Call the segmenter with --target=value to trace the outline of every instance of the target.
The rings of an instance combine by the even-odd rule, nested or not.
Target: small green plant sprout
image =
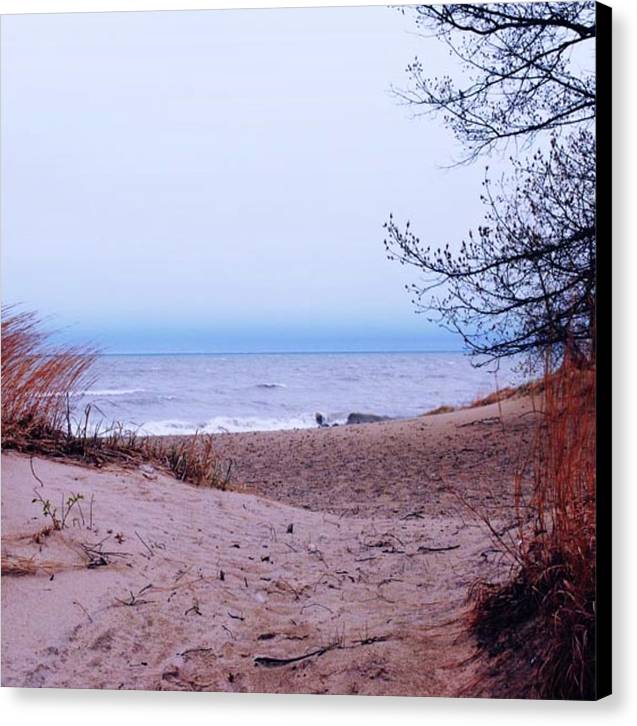
[[[54,530],[63,530],[67,525],[67,521],[70,514],[75,506],[81,511],[79,503],[85,497],[78,493],[70,495],[66,500],[62,496],[61,515],[58,515],[58,508],[54,507],[49,499],[45,499],[35,488],[34,491],[35,496],[31,503],[39,503],[42,508],[42,515],[50,519]]]
[[[61,529],[60,522],[57,516],[57,508],[53,507],[49,499],[44,499],[35,489],[36,497],[32,499],[32,503],[40,503],[42,507],[42,513],[44,517],[48,517],[52,520],[53,528],[57,530]]]

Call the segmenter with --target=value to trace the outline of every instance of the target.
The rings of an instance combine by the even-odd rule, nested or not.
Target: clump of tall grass
[[[169,469],[178,479],[216,488],[226,489],[230,481],[233,463],[231,459],[224,465],[217,456],[212,434],[197,434],[168,442],[158,439],[154,439],[150,446],[151,457]]]
[[[216,453],[212,436],[203,434],[169,440],[158,437],[143,436],[118,424],[105,428],[91,421],[92,406],[86,406],[78,420],[71,415],[70,399],[75,391],[86,388],[94,381],[91,371],[97,352],[91,348],[57,347],[50,345],[50,337],[36,314],[2,307],[1,368],[2,396],[1,404],[2,448],[57,458],[66,458],[97,466],[113,463],[126,466],[137,466],[144,462],[151,462],[175,475],[178,479],[198,485],[225,489],[229,483],[231,467],[223,465]]]
[[[38,317],[32,312],[17,311],[13,308],[4,306],[2,310],[1,337],[1,373],[2,395],[1,407],[2,441],[4,446],[15,444],[46,431],[61,428],[66,415],[68,395],[79,385],[89,383],[89,373],[97,352],[89,348],[67,347],[52,348],[48,343],[50,335],[44,330]]]
[[[542,414],[534,445],[533,494],[529,501],[523,502],[521,475],[515,481],[520,526],[515,541],[499,534],[499,543],[511,556],[514,564],[511,579],[499,584],[477,583],[472,592],[474,604],[471,614],[471,625],[481,650],[492,658],[489,678],[506,678],[509,682],[501,695],[569,699],[594,699],[595,669],[596,441],[595,374],[594,361],[583,367],[567,357],[559,370],[544,377],[540,407]],[[518,676],[512,675],[519,664]]]

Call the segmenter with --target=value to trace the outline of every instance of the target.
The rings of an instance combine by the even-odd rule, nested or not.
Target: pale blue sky
[[[443,170],[458,149],[439,119],[415,118],[389,92],[407,81],[404,68],[417,52],[433,76],[446,68],[448,51],[436,41],[416,36],[412,20],[384,7],[281,10],[64,14],[2,17],[2,302],[19,302],[46,315],[75,339],[90,339],[113,352],[189,351],[450,349],[459,343],[415,314],[403,285],[415,275],[385,258],[382,226],[390,212],[411,222],[423,238],[435,243],[459,240],[480,221],[481,165]]]

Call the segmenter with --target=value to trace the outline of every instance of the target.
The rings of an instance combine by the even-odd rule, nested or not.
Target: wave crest
[[[136,388],[138,389],[90,389],[79,391],[75,391],[72,395],[81,397],[88,396],[97,396],[101,397],[118,396],[122,396],[145,392],[146,389]]]
[[[280,418],[267,418],[247,416],[217,416],[202,424],[177,420],[165,420],[149,421],[141,426],[140,433],[151,435],[189,435],[197,433],[208,433],[212,434],[300,429],[315,428],[317,424],[313,413],[284,419]]]

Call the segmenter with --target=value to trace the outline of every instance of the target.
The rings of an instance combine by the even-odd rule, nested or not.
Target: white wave
[[[132,394],[145,392],[146,389],[86,389],[88,390],[78,391],[72,395],[83,396],[99,396],[103,397],[128,395]]]
[[[153,435],[182,435],[193,434],[198,431],[202,431],[202,427],[192,422],[177,420],[158,420],[156,421],[150,421],[139,425],[138,430],[140,434]]]
[[[180,420],[167,420],[149,421],[141,426],[140,433],[151,435],[187,435],[197,433],[226,433],[283,430],[315,428],[317,425],[314,413],[285,419],[278,418],[244,417],[221,416],[215,417],[201,425]]]

